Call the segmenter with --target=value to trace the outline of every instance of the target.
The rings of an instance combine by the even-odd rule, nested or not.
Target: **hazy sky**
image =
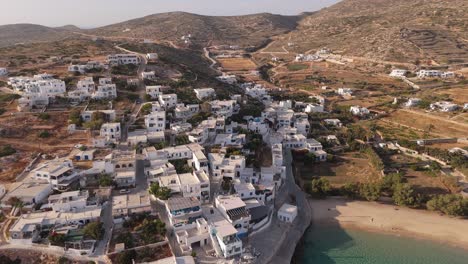
[[[265,12],[290,15],[308,11],[314,11],[340,1],[338,0],[0,0],[0,25],[20,23],[31,23],[49,26],[60,26],[68,24],[73,24],[82,27],[90,27],[101,26],[140,17],[151,14],[172,11],[183,11],[207,15],[235,15]]]

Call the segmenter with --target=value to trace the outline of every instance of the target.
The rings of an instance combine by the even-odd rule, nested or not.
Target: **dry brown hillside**
[[[300,16],[285,16],[262,13],[258,14],[242,16],[205,16],[181,12],[173,12],[169,13],[157,14],[91,30],[86,33],[97,35],[152,39],[157,40],[180,41],[181,37],[185,35],[191,34],[193,42],[202,46],[223,44],[248,46],[251,45],[255,46],[260,45],[272,36],[287,32],[296,28]]]
[[[302,20],[297,30],[291,34],[291,39],[285,38],[278,45],[283,45],[287,41],[291,41],[297,44],[300,51],[314,50],[326,46],[334,50],[341,51],[345,54],[395,61],[415,62],[419,58],[424,63],[433,58],[438,64],[468,62],[468,1],[464,0],[345,0],[337,4],[310,15]]]
[[[20,43],[28,43],[50,41],[55,41],[71,35],[65,28],[52,28],[44,26],[32,24],[12,24],[10,25],[6,25],[0,26],[0,47],[3,47],[13,45]]]

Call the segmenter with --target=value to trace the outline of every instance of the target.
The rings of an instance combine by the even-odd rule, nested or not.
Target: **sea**
[[[314,264],[468,264],[468,250],[463,249],[450,246],[446,244],[425,240],[416,239],[388,234],[384,234],[354,229],[344,229],[339,226],[326,226],[314,226],[309,228],[304,235],[302,241],[296,250],[293,263]],[[468,230],[464,230],[460,232],[467,232]]]

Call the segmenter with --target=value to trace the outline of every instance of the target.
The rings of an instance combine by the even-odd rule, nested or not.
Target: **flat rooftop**
[[[167,202],[167,206],[170,211],[176,211],[180,210],[194,207],[201,206],[200,201],[194,197],[175,197],[173,198],[169,198]]]

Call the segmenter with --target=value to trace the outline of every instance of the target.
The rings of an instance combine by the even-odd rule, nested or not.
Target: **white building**
[[[278,219],[285,222],[292,223],[296,217],[298,212],[298,210],[297,206],[285,203],[281,207],[278,211]]]
[[[403,69],[395,69],[388,75],[391,77],[398,78],[405,77],[408,72],[407,70]]]
[[[185,105],[181,103],[182,104],[177,104],[175,109],[174,110],[175,118],[181,120],[186,120],[193,116],[194,115],[199,112],[200,108],[201,107],[197,104],[189,104]]]
[[[8,70],[5,68],[0,68],[0,76],[6,76],[8,74]]]
[[[337,127],[341,127],[342,125],[341,121],[338,119],[325,119],[324,122],[325,124]]]
[[[304,111],[306,113],[319,113],[324,112],[324,109],[323,105],[319,104],[315,104],[312,103],[308,104],[307,104]]]
[[[237,79],[235,75],[224,75],[216,77],[216,79],[224,83],[230,84],[231,85],[237,83]]]
[[[71,184],[77,181],[81,175],[80,171],[76,170],[75,169],[71,160],[67,159],[57,159],[40,163],[35,169],[31,171],[32,179],[45,180],[52,184],[53,189],[58,190],[67,190]]]
[[[327,155],[327,154],[324,150],[323,152],[323,147],[321,143],[314,139],[306,139],[307,143],[306,145],[308,150],[315,155],[317,161],[326,161]]]
[[[157,53],[147,53],[146,56],[147,59],[151,61],[154,61],[158,59],[159,57]]]
[[[146,72],[142,72],[141,74],[141,77],[144,79],[150,80],[154,80],[156,79],[156,75],[155,71],[150,71]]]
[[[175,235],[182,252],[186,254],[191,254],[193,250],[192,247],[195,243],[201,247],[202,247],[208,244],[210,239],[209,227],[207,221],[203,218],[197,218],[195,221],[195,225],[186,229],[179,230],[175,232]],[[178,260],[175,264],[179,263]],[[192,264],[195,264],[194,260]],[[186,263],[185,261],[182,263]]]
[[[56,212],[70,212],[76,210],[80,210],[84,209],[88,206],[88,202],[89,194],[87,190],[78,191],[74,191],[66,192],[49,196],[48,200],[48,204],[46,206]]]
[[[196,219],[202,218],[202,214],[201,205],[200,201],[194,197],[172,197],[167,200],[165,204],[167,213],[168,213],[170,223],[174,229],[178,230],[193,227],[196,225]]]
[[[106,84],[102,85],[99,85],[96,90],[92,95],[92,98],[95,99],[101,100],[102,99],[113,99],[117,98],[117,89],[115,84]]]
[[[1,207],[5,209],[13,206],[8,202],[13,196],[20,200],[23,204],[23,208],[30,210],[36,205],[41,203],[45,201],[49,195],[53,192],[52,185],[47,181],[39,181],[35,180],[34,182],[19,182],[11,184],[9,192],[2,198],[1,203]]]
[[[238,236],[242,236],[247,235],[249,229],[251,217],[249,213],[246,209],[246,205],[244,201],[237,196],[219,196],[215,198],[215,205],[216,207],[228,222],[229,222],[236,228]]]
[[[176,107],[177,103],[177,94],[160,94],[158,97],[159,102],[163,108],[168,109]]]
[[[353,115],[358,116],[365,116],[370,114],[370,112],[367,108],[358,106],[351,106],[350,109],[350,111]]]
[[[211,175],[216,178],[223,177],[231,178],[232,179],[239,178],[241,173],[245,168],[245,157],[241,155],[232,155],[226,158],[224,153],[209,153],[208,158],[210,162]]]
[[[121,127],[120,123],[104,123],[101,127],[100,132],[100,136],[105,138],[106,140],[106,142],[113,143],[114,143],[118,142],[121,138]]]
[[[136,214],[151,213],[152,211],[150,200],[149,196],[147,192],[140,192],[138,193],[113,196],[112,201],[112,215],[114,224],[121,224],[127,219],[131,216]]]
[[[296,119],[294,122],[294,128],[298,129],[297,130],[297,133],[299,133],[305,136],[307,136],[310,131],[310,124],[307,118],[302,118],[300,119]]]
[[[442,112],[451,112],[456,111],[459,107],[458,105],[450,102],[444,101],[440,101],[442,102],[437,102],[430,105],[430,109],[433,110],[438,110]]]
[[[418,105],[421,101],[421,99],[417,98],[409,98],[407,102],[405,104],[406,107],[414,107]]]
[[[353,93],[353,89],[349,88],[339,88],[337,91],[338,94],[344,96],[351,96]]]
[[[249,130],[262,135],[265,135],[269,133],[270,129],[269,123],[264,121],[262,118],[257,117],[248,122],[248,128]]]
[[[196,96],[199,100],[204,100],[206,98],[214,97],[215,95],[215,90],[212,88],[201,88],[197,89],[194,89]]]
[[[90,61],[85,64],[70,65],[68,68],[68,71],[71,72],[75,72],[83,74],[91,70],[99,70],[104,68],[104,64],[103,66],[100,62],[94,61]]]
[[[162,90],[167,87],[159,86],[146,86],[146,94],[147,94],[153,99],[157,99],[163,92]]]
[[[236,101],[232,100],[225,100],[221,101],[219,100],[215,100],[210,102],[209,103],[211,107],[211,112],[216,115],[219,116],[226,117],[224,118],[230,117],[234,114],[236,103]]]
[[[435,70],[420,70],[417,74],[418,78],[430,78],[441,77],[442,73],[441,71]]]
[[[132,54],[114,54],[112,55],[108,55],[107,60],[109,64],[123,65],[128,64],[138,64],[140,63],[140,59],[138,55]]]
[[[145,125],[148,131],[164,131],[166,126],[166,112],[164,111],[159,111],[157,112],[153,112],[145,116]]]

